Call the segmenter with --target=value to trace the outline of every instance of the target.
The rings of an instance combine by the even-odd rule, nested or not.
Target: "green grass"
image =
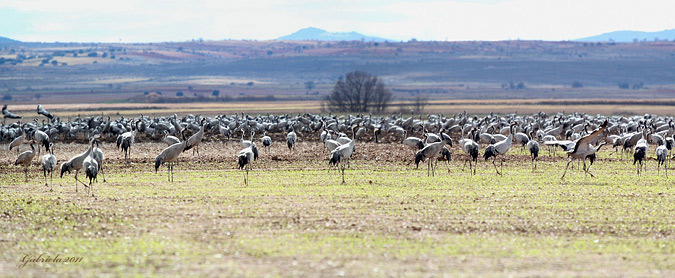
[[[125,276],[374,276],[603,276],[671,276],[675,274],[675,201],[674,178],[656,174],[654,161],[649,161],[649,171],[639,178],[627,160],[601,159],[591,168],[596,178],[587,177],[575,166],[564,180],[559,179],[566,163],[559,157],[551,160],[545,153],[535,172],[518,148],[508,154],[503,177],[495,175],[492,165],[481,161],[476,177],[461,169],[460,155],[456,153],[449,174],[444,162],[439,162],[436,177],[426,177],[426,164],[413,171],[405,163],[355,160],[346,172],[347,184],[341,184],[340,172],[325,170],[326,161],[263,161],[250,174],[250,185],[244,186],[241,171],[233,170],[233,163],[207,163],[185,162],[178,165],[174,183],[167,183],[165,170],[155,174],[150,163],[127,165],[119,161],[107,166],[107,183],[95,183],[95,199],[74,191],[72,177],[56,180],[53,193],[38,181],[23,184],[23,171],[3,166],[0,182],[0,274],[11,276]],[[42,253],[84,257],[83,262],[67,264],[38,263],[19,268],[21,257],[27,254],[36,256]]]

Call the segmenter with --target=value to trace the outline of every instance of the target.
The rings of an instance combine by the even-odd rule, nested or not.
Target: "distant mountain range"
[[[1,37],[0,35],[0,43],[18,43],[19,41],[4,37]]]
[[[617,31],[603,34],[595,36],[577,39],[574,41],[590,42],[607,41],[611,40],[615,42],[632,42],[635,40],[641,41],[645,40],[650,41],[654,41],[655,39],[662,40],[667,40],[671,41],[675,40],[675,29],[671,29],[667,30],[654,32],[630,31]]]
[[[287,40],[300,41],[305,40],[328,41],[358,41],[362,40],[370,42],[383,42],[388,40],[378,37],[368,36],[355,32],[342,33],[336,32],[330,32],[320,29],[312,27],[301,29],[294,33],[289,35],[277,38],[277,40]]]

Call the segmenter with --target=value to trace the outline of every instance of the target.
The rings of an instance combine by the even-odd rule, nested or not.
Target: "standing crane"
[[[657,147],[655,151],[657,161],[658,171],[659,173],[661,165],[663,165],[665,170],[666,175],[667,177],[667,167],[666,160],[667,162],[669,152],[665,144]]]
[[[477,158],[479,153],[479,145],[473,140],[471,138],[475,138],[475,132],[477,132],[477,128],[473,128],[470,132],[470,137],[468,138],[464,138],[464,131],[462,131],[462,137],[459,142],[459,147],[467,154],[467,158],[465,161],[462,171],[463,171],[465,166],[466,166],[466,162],[469,162],[471,174],[476,175]],[[474,162],[475,166],[472,166],[472,161]]]
[[[245,133],[243,129],[242,128],[241,133],[242,133],[240,141],[242,148],[247,148],[251,146],[253,137],[254,136],[254,132],[251,133],[251,140],[244,140]]]
[[[203,138],[204,133],[206,125],[208,125],[208,122],[207,124],[204,117],[201,121],[200,126],[201,124],[200,130],[191,136],[187,139],[187,143],[185,149],[182,151],[186,151],[190,149],[193,149],[193,157],[196,150],[198,156],[200,156],[199,151],[199,146]]]
[[[638,141],[634,148],[634,150],[633,154],[634,160],[633,164],[636,165],[636,162],[638,162],[637,173],[639,175],[641,175],[642,169],[642,165],[646,170],[646,157],[648,152],[649,146],[644,138]]]
[[[509,136],[505,139],[496,143],[489,145],[486,149],[484,155],[485,160],[489,159],[490,157],[494,157],[493,161],[493,165],[497,173],[501,176],[503,169],[503,163],[505,160],[505,155],[509,150],[512,144],[513,136],[513,127],[518,124],[514,123],[510,125],[510,131]],[[501,155],[500,166],[501,171],[497,170],[496,163],[495,164],[496,158]]]
[[[132,121],[132,127],[131,125],[132,130],[124,133],[118,136],[116,141],[118,149],[121,147],[122,150],[125,154],[125,160],[127,160],[130,156],[130,150],[132,145],[133,145],[136,134],[137,133],[136,124],[141,121],[140,119],[137,121]]]
[[[99,166],[95,158],[94,157],[94,153],[95,152],[91,151],[88,156],[87,155],[83,161],[82,167],[84,170],[86,176],[89,180],[89,184],[87,188],[91,194],[92,197],[94,197],[93,188],[93,181],[98,178],[97,177]],[[92,143],[92,148],[94,144],[95,143]]]
[[[26,151],[20,154],[19,155],[16,160],[14,164],[15,165],[20,165],[24,166],[25,178],[25,182],[27,183],[28,182],[27,173],[32,161],[36,154],[35,148],[33,145],[36,143],[33,141],[29,141],[30,147],[31,147],[31,151]]]
[[[57,159],[54,154],[54,144],[50,142],[50,153],[45,155],[41,158],[41,163],[45,180],[45,186],[47,186],[48,185],[47,180],[47,175],[49,172],[50,178],[50,183],[54,184],[53,183],[53,172],[57,164]],[[50,191],[53,191],[53,187],[50,186]]]
[[[252,167],[252,163],[257,157],[257,148],[255,144],[253,144],[241,150],[237,155],[238,159],[238,168],[245,171],[244,181],[245,185],[248,185],[248,174]]]
[[[356,126],[352,127],[353,138],[349,143],[339,146],[332,151],[330,155],[329,165],[337,166],[339,164],[341,165],[342,179],[342,183],[345,183],[344,174],[345,168],[345,164],[349,162],[349,160],[353,153],[355,148],[354,147],[356,139],[355,138],[355,130]]]
[[[264,131],[263,136],[261,139],[263,145],[268,153],[271,146],[272,141],[270,136],[267,135],[267,131]]]
[[[99,147],[99,143],[98,140],[94,143],[97,145],[93,148],[92,153],[92,155],[96,161],[98,165],[98,171],[102,173],[103,178],[103,182],[107,182],[106,181],[103,169],[103,161],[105,158],[105,156],[102,151]]]
[[[530,153],[530,154],[532,158],[533,168],[533,172],[536,168],[536,160],[539,154],[540,147],[538,142],[536,140],[532,133],[529,140],[526,144],[526,147]]]
[[[19,129],[21,133],[22,134],[18,136],[11,141],[9,145],[9,150],[12,150],[13,148],[17,148],[17,155],[20,151],[20,147],[26,139],[26,132],[23,127],[25,125],[22,125]]]
[[[166,148],[156,157],[155,162],[155,172],[157,173],[158,169],[162,164],[167,163],[167,169],[168,181],[173,181],[173,163],[178,163],[178,156],[185,150],[187,142],[185,138],[185,129],[180,131],[183,141],[172,145]]]
[[[291,131],[288,133],[286,137],[287,145],[290,151],[294,150],[294,147],[297,140],[297,136],[293,127],[291,127]]]
[[[61,164],[61,171],[60,178],[63,178],[63,174],[67,172],[70,173],[70,171],[75,171],[76,188],[76,192],[78,192],[78,182],[79,182],[86,186],[84,187],[89,186],[78,180],[77,176],[82,167],[84,159],[89,156],[89,155],[93,149],[94,142],[94,138],[90,138],[90,146],[86,151],[75,156],[71,158],[67,161]]]
[[[566,152],[568,156],[568,162],[564,172],[561,178],[563,180],[569,166],[573,160],[583,160],[583,170],[592,177],[594,177],[594,175],[588,171],[585,161],[588,156],[596,153],[600,146],[595,147],[590,144],[596,137],[601,135],[608,126],[608,120],[605,121],[599,128],[587,135],[582,137],[578,140],[577,140],[573,149]]]
[[[434,143],[428,144],[420,150],[415,154],[415,164],[418,166],[421,161],[427,160],[428,168],[428,176],[432,176],[435,175],[435,167],[434,160],[442,153],[443,147],[447,144],[452,147],[452,141],[448,135],[442,133],[441,136],[442,140]]]
[[[48,135],[44,132],[40,130],[37,129],[33,131],[32,138],[38,145],[38,154],[42,153],[41,152],[41,146],[44,146],[47,152],[49,151],[50,141],[50,139]]]

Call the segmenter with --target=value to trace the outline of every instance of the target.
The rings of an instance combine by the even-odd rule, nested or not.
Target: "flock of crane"
[[[344,184],[344,170],[356,149],[356,141],[398,142],[414,151],[412,159],[416,164],[426,161],[428,175],[434,175],[438,158],[451,159],[451,149],[456,143],[465,155],[464,166],[468,163],[471,173],[475,175],[481,143],[484,147],[483,156],[485,161],[491,159],[497,175],[502,175],[507,153],[515,143],[528,150],[535,169],[541,143],[550,149],[561,147],[568,154],[568,163],[561,178],[564,178],[572,161],[582,161],[584,173],[593,176],[586,164],[588,159],[591,166],[596,159],[596,153],[605,143],[615,148],[615,152],[632,153],[638,175],[642,173],[651,143],[657,146],[654,153],[659,169],[665,165],[674,144],[675,125],[670,117],[647,115],[629,117],[558,113],[552,116],[541,112],[531,115],[508,114],[504,115],[469,116],[466,112],[450,116],[434,115],[405,117],[401,114],[388,116],[350,115],[339,116],[310,114],[286,115],[220,115],[213,117],[187,115],[180,118],[176,115],[161,117],[140,116],[136,118],[117,118],[98,116],[78,117],[64,121],[38,105],[37,113],[45,118],[22,123],[22,118],[9,111],[5,104],[2,109],[4,120],[0,128],[0,142],[9,141],[9,150],[20,148],[22,144],[29,144],[31,150],[19,154],[14,164],[24,167],[26,183],[28,179],[28,169],[43,147],[47,153],[40,159],[46,186],[47,175],[52,176],[57,164],[54,148],[54,141],[64,142],[78,138],[89,138],[88,148],[60,165],[60,177],[74,170],[76,187],[81,183],[93,194],[92,186],[99,173],[103,174],[103,164],[105,156],[99,147],[102,138],[116,138],[116,145],[125,155],[125,161],[131,157],[131,149],[137,136],[165,142],[167,146],[155,159],[155,173],[162,165],[167,164],[167,179],[173,182],[173,168],[178,163],[180,154],[191,149],[199,156],[199,147],[205,135],[220,136],[227,139],[240,135],[241,150],[236,154],[238,168],[244,172],[244,183],[248,185],[248,173],[259,154],[254,138],[256,133],[264,135],[259,139],[264,148],[269,148],[273,140],[268,134],[284,138],[289,151],[293,152],[299,135],[308,141],[316,138],[329,152],[329,167],[340,167]],[[76,177],[82,169],[90,183],[83,183]],[[453,136],[458,140],[453,144]],[[416,134],[421,137],[408,136]]]

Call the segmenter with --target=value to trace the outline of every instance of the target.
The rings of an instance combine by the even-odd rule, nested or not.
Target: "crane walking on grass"
[[[179,143],[174,144],[166,148],[156,157],[155,162],[155,168],[156,174],[161,164],[167,163],[167,173],[168,181],[173,182],[173,164],[178,162],[178,156],[185,150],[187,142],[184,132],[186,131],[184,129],[180,131],[183,141]]]
[[[78,192],[78,182],[83,184],[85,187],[89,186],[84,183],[78,180],[77,176],[79,172],[82,168],[84,159],[89,156],[92,150],[93,150],[94,138],[90,138],[90,147],[84,152],[77,155],[73,157],[67,161],[61,164],[61,171],[60,178],[63,178],[63,174],[67,172],[70,173],[70,171],[75,171],[76,188],[76,192]]]
[[[91,194],[92,197],[94,197],[93,188],[93,181],[97,179],[97,177],[99,166],[95,158],[94,157],[94,153],[92,150],[87,157],[83,160],[82,168],[83,168],[86,176],[89,180],[88,190]],[[94,144],[95,143],[92,143],[92,149]]]
[[[272,142],[271,137],[267,135],[267,131],[264,131],[263,136],[261,139],[263,146],[266,150],[268,152],[269,152]]]
[[[31,147],[31,151],[27,151],[20,154],[19,155],[16,160],[14,164],[15,165],[21,165],[24,167],[25,177],[25,181],[27,184],[28,180],[28,169],[30,166],[32,161],[36,154],[36,151],[34,146],[35,142],[33,141],[29,141],[30,147]]]
[[[344,174],[345,166],[348,162],[354,151],[355,137],[355,132],[356,125],[351,128],[353,134],[353,138],[349,143],[339,146],[332,151],[330,155],[329,168],[331,165],[336,166],[339,164],[341,166],[342,178],[342,183],[345,183]]]
[[[532,135],[529,140],[526,144],[526,147],[530,153],[530,154],[532,158],[533,168],[533,172],[536,168],[536,161],[539,154],[540,147],[539,144],[535,139],[535,138],[532,133]]]
[[[245,171],[244,181],[245,185],[248,185],[248,179],[249,181],[248,174],[252,167],[252,163],[257,157],[258,150],[255,144],[251,144],[250,146],[241,150],[238,154],[238,168]]]
[[[121,148],[125,155],[125,162],[126,160],[127,162],[130,157],[131,146],[133,145],[135,138],[135,137],[137,133],[136,124],[141,121],[140,119],[137,121],[132,121],[131,124],[131,129],[133,130],[124,133],[118,136],[116,142],[118,149]]]
[[[466,164],[468,162],[470,166],[470,170],[473,176],[476,172],[477,159],[479,152],[479,147],[477,143],[473,140],[471,138],[475,138],[475,132],[478,132],[474,127],[470,132],[470,137],[468,138],[464,138],[464,133],[462,130],[462,137],[459,142],[459,145],[463,152],[467,153],[467,158],[461,171],[463,171]],[[473,160],[474,166],[471,165]]]
[[[189,149],[193,149],[193,157],[195,152],[195,150],[199,158],[200,157],[199,150],[199,146],[202,141],[204,135],[205,127],[209,124],[207,123],[206,122],[204,117],[201,121],[201,125],[200,130],[191,136],[186,140],[186,145],[183,151],[183,152],[189,150]]]
[[[53,184],[53,172],[57,164],[57,159],[55,155],[54,154],[54,144],[50,142],[50,153],[45,155],[41,158],[41,163],[43,171],[45,182],[45,186],[47,186],[48,185],[47,180],[47,175],[49,172],[50,178],[50,183]],[[50,191],[54,191],[51,185],[50,187]]]
[[[494,157],[492,162],[495,169],[497,173],[501,176],[503,171],[497,169],[495,161],[497,157],[501,155],[500,165],[500,169],[504,170],[503,169],[503,163],[505,160],[505,154],[509,151],[512,144],[513,136],[513,127],[518,124],[514,123],[510,125],[510,131],[509,136],[505,139],[496,143],[489,145],[486,149],[484,155],[485,160],[487,160],[491,157]]]
[[[448,135],[442,133],[441,136],[442,140],[441,141],[429,144],[415,154],[415,164],[418,166],[421,161],[427,160],[428,176],[435,176],[435,167],[437,162],[437,158],[441,153],[445,145],[452,146],[452,141]],[[436,163],[433,161],[436,160]]]

